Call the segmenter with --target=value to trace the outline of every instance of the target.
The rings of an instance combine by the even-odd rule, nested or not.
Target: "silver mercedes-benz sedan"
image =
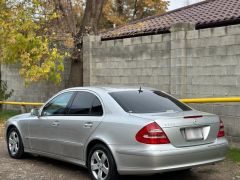
[[[114,87],[78,87],[64,90],[55,95],[49,100],[39,109],[34,109],[29,113],[16,116],[9,119],[6,124],[6,138],[9,154],[13,158],[22,158],[25,152],[33,153],[74,163],[88,168],[92,178],[102,180],[116,179],[119,175],[132,174],[150,174],[170,171],[190,169],[194,167],[209,164],[213,164],[223,160],[228,146],[228,142],[224,136],[224,125],[217,115],[201,112],[193,109],[164,92],[150,88]]]

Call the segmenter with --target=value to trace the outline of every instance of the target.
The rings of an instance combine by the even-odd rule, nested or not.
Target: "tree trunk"
[[[139,1],[135,0],[134,3],[134,13],[133,11],[132,21],[136,19],[135,18],[137,13],[137,2]]]
[[[74,50],[71,56],[71,67],[68,85],[68,87],[78,86],[82,86],[83,84],[83,49],[83,36],[89,35],[90,34],[97,35],[98,33],[98,26],[99,22],[102,12],[104,0],[87,0],[83,18],[80,29],[74,38]]]
[[[119,15],[123,15],[123,3],[124,5],[123,0],[116,0],[117,7],[117,11]]]

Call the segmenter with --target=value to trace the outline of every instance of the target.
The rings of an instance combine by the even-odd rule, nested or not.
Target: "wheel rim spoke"
[[[15,144],[15,149],[17,153],[18,150],[18,144]]]
[[[102,161],[101,160],[99,156],[99,153],[97,152],[95,152],[94,155],[95,160],[98,162]]]
[[[92,164],[91,167],[92,171],[98,170],[99,169],[97,164]]]
[[[108,170],[107,166],[106,168],[104,164],[102,170],[107,176],[109,170]]]
[[[14,144],[14,140],[10,138],[9,137],[9,142],[10,144]]]
[[[102,164],[104,164],[107,158],[105,154],[102,154],[101,161]]]
[[[19,138],[17,137],[16,136],[15,142],[18,143],[19,142]]]
[[[99,150],[97,150],[92,154],[91,161],[91,169],[92,173],[95,178],[96,179],[101,180],[105,180],[108,176],[109,170],[109,166],[108,159],[106,155],[103,151]]]
[[[99,170],[98,173],[98,180],[102,180],[103,179],[102,174],[102,170]]]

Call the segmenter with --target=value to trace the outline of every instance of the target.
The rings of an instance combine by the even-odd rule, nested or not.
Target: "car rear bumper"
[[[190,147],[176,148],[171,145],[157,145],[157,148],[149,148],[137,149],[124,149],[124,147],[111,146],[113,153],[117,166],[119,174],[125,175],[128,174],[151,174],[170,171],[185,169],[203,165],[212,164],[221,161],[225,159],[225,154],[227,150],[228,146],[228,141],[224,138],[219,138],[214,143]],[[163,151],[161,150],[161,146],[165,146]],[[170,146],[168,150],[166,150],[166,146]]]

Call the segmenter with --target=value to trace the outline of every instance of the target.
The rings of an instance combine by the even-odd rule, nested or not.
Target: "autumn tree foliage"
[[[50,22],[57,18],[57,14],[55,13],[53,8],[50,8],[48,3],[36,0],[26,0],[22,1],[0,0],[0,62],[6,64],[19,64],[19,73],[25,80],[26,84],[44,79],[47,80],[51,80],[58,84],[61,80],[61,73],[64,69],[63,62],[64,52],[60,52],[57,47],[51,39],[52,33],[49,29]]]
[[[132,1],[126,0],[105,0],[103,11],[103,14],[101,20],[101,29],[105,29],[115,27],[121,25],[123,25],[135,20],[141,19],[148,16],[161,14],[165,12],[166,12],[167,8],[169,4],[169,1],[165,0],[130,0]]]
[[[25,83],[27,84],[41,80],[51,80],[59,84],[61,80],[61,74],[64,70],[63,59],[68,55],[71,62],[71,68],[68,86],[78,86],[83,84],[83,59],[82,55],[83,41],[83,36],[91,34],[95,35],[99,34],[99,30],[103,30],[117,26],[155,14],[160,14],[166,11],[168,2],[164,0],[75,0],[0,0],[0,62],[7,64],[19,64],[19,74],[25,79]]]

